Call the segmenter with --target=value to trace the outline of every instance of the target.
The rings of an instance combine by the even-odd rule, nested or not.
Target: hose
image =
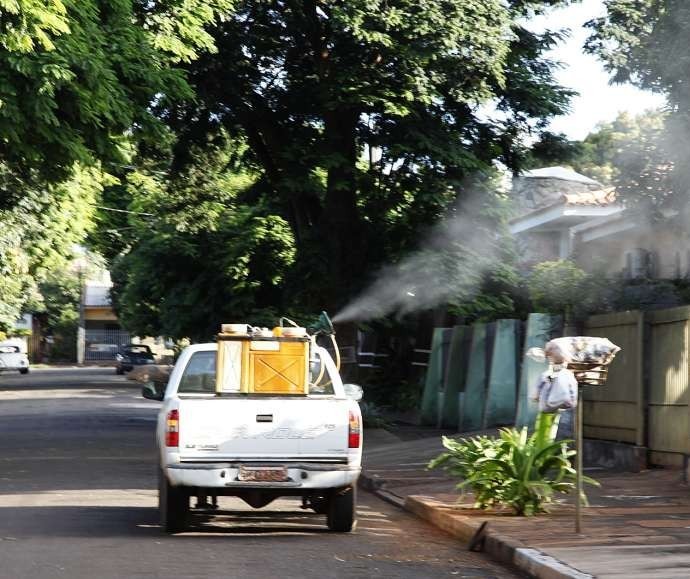
[[[330,336],[334,349],[336,360],[335,359],[336,367],[336,368],[338,372],[340,371],[341,363],[341,357],[338,345],[335,336],[334,332],[333,334],[330,334]]]
[[[326,366],[323,362],[321,354],[316,346],[316,336],[312,336],[313,351],[320,357],[320,371],[318,377],[310,383],[315,386],[319,385],[325,373]],[[339,373],[341,364],[341,357],[335,336],[332,333],[330,336],[333,346],[335,354],[335,361],[336,369]],[[331,383],[330,379],[328,382],[321,386],[326,387]]]
[[[323,362],[321,354],[316,347],[316,336],[312,336],[312,342],[314,353],[319,356],[320,368],[320,372],[316,380],[311,383],[315,386],[319,384],[325,372],[325,365]]]

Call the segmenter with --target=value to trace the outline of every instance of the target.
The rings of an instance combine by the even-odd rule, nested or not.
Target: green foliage
[[[206,337],[222,318],[261,316],[269,310],[338,308],[366,283],[371,269],[397,260],[416,246],[419,236],[478,188],[467,176],[490,179],[496,160],[518,170],[524,158],[522,136],[542,130],[549,117],[565,111],[570,93],[553,81],[554,64],[544,55],[559,39],[558,34],[529,32],[523,19],[566,0],[443,0],[439,2],[355,0],[346,3],[268,2],[253,0],[173,0],[162,2],[83,0],[0,0],[0,163],[12,169],[0,182],[3,203],[14,211],[20,198],[46,210],[29,209],[36,227],[19,232],[29,274],[38,281],[68,256],[62,249],[86,235],[113,263],[117,306],[125,323],[139,333]],[[460,271],[453,262],[458,255],[466,276],[455,276],[462,286],[498,288],[496,303],[468,305],[473,310],[509,308],[512,271],[504,266],[478,276],[484,252],[457,245],[446,253],[429,252],[429,259],[444,272]],[[505,200],[486,193],[486,212],[499,211]],[[73,227],[64,227],[69,203],[81,212]],[[63,244],[44,228],[74,232]],[[58,213],[52,216],[37,191],[56,202]],[[479,112],[484,103],[500,112],[491,119]],[[488,232],[499,219],[488,215],[482,226]],[[130,212],[99,211],[93,216],[94,204]],[[86,193],[88,202],[69,196],[77,190]],[[107,183],[103,170],[120,181]],[[21,259],[10,267],[20,273]],[[97,220],[97,232],[85,222]],[[459,296],[454,305],[467,306]]]
[[[23,307],[35,294],[36,289],[34,281],[29,272],[29,260],[21,245],[21,235],[16,226],[6,223],[0,232],[0,330],[7,331],[21,315]]]
[[[568,315],[574,312],[577,306],[581,306],[585,303],[586,289],[590,277],[573,262],[566,260],[559,260],[539,263],[535,266],[529,276],[527,282],[530,298],[537,309],[552,313],[559,313]]]
[[[175,337],[189,336],[194,339],[209,339],[216,331],[222,321],[229,319],[256,319],[257,294],[266,296],[260,303],[280,303],[280,296],[273,291],[282,280],[282,272],[291,265],[294,255],[292,234],[284,220],[274,215],[261,215],[248,207],[225,210],[217,230],[201,230],[190,234],[164,228],[154,229],[148,239],[141,240],[133,250],[115,261],[112,275],[117,285],[115,304],[124,326],[141,335],[162,334]]]
[[[575,169],[607,185],[617,185],[617,190],[624,195],[626,201],[632,201],[633,191],[640,193],[643,189],[641,181],[646,169],[636,164],[644,159],[651,165],[657,155],[653,154],[654,144],[663,129],[666,113],[659,111],[650,111],[636,116],[621,112],[614,121],[600,124],[593,133],[589,134],[582,143],[582,151],[573,164]]]
[[[43,312],[45,306],[42,288],[42,283],[57,276],[70,276],[69,266],[74,256],[75,245],[83,241],[92,225],[92,217],[96,201],[104,183],[108,182],[107,178],[95,168],[86,169],[77,165],[68,180],[54,185],[41,181],[17,180],[15,174],[0,164],[0,181],[10,184],[16,190],[21,192],[20,199],[13,209],[0,211],[0,327],[9,328],[23,311]]]
[[[519,316],[528,312],[529,306],[523,281],[517,266],[519,260],[513,236],[508,233],[507,226],[510,211],[502,194],[487,194],[485,201],[488,211],[480,226],[477,220],[473,220],[471,229],[474,240],[471,244],[476,247],[477,257],[468,264],[468,276],[478,276],[476,289],[469,294],[469,298],[461,294],[449,301],[449,312],[463,318],[463,323],[486,322]]]
[[[41,1],[31,0],[0,0],[0,46],[9,52],[29,52],[38,48],[49,50],[54,50],[53,37],[69,32],[69,26],[66,17],[66,7],[60,0]]]
[[[38,313],[41,319],[43,331],[53,337],[53,342],[50,349],[50,361],[74,361],[76,357],[77,331],[79,316],[80,286],[78,277],[72,270],[56,270],[49,271],[39,284],[39,290],[43,299],[41,309]]]
[[[497,159],[516,169],[521,163],[521,136],[565,109],[570,93],[553,82],[553,64],[543,55],[557,40],[556,34],[532,34],[522,24],[522,18],[559,2],[519,2],[448,0],[437,2],[358,0],[340,5],[292,2],[277,11],[272,3],[245,0],[211,31],[219,52],[202,56],[188,67],[189,79],[198,96],[183,107],[161,111],[181,140],[176,146],[177,160],[184,162],[189,143],[204,143],[218,135],[220,128],[243,138],[248,146],[242,160],[260,172],[267,203],[291,224],[298,248],[294,281],[313,276],[316,283],[288,283],[299,292],[299,301],[316,309],[327,304],[338,307],[364,285],[370,269],[395,260],[415,246],[416,236],[438,220],[457,198],[468,196],[467,176],[490,171]],[[491,101],[502,113],[495,120],[477,115],[478,104]]]
[[[670,106],[662,127],[656,126],[645,127],[639,139],[631,140],[626,148],[617,186],[633,205],[641,205],[640,210],[658,217],[664,208],[675,208],[687,205],[690,173],[690,100],[688,91],[690,86],[690,52],[687,48],[690,37],[690,6],[685,2],[674,0],[661,1],[653,0],[608,0],[606,15],[591,22],[592,33],[587,48],[604,60],[614,82],[631,82],[642,88],[665,94]]]
[[[649,190],[659,191],[664,183],[669,184],[666,177],[669,168],[664,160],[670,158],[664,146],[665,121],[669,114],[659,110],[651,110],[635,116],[622,112],[613,121],[600,123],[583,141],[570,141],[563,135],[546,134],[531,148],[529,166],[536,167],[555,165],[569,165],[576,171],[594,179],[606,186],[615,186],[628,205],[632,205],[642,197],[649,196]]]
[[[35,171],[55,182],[67,178],[75,161],[87,165],[96,159],[117,165],[125,161],[122,148],[124,134],[133,140],[145,133],[155,132],[157,123],[149,107],[153,101],[164,102],[173,97],[191,96],[182,71],[174,67],[176,62],[187,61],[212,48],[212,40],[204,27],[232,4],[231,0],[174,0],[167,2],[150,2],[86,0],[51,0],[47,3],[30,0],[1,0],[0,8],[0,162],[5,162],[24,177]],[[13,203],[19,196],[16,191],[5,189],[3,201]]]
[[[582,153],[582,142],[569,140],[566,135],[559,133],[554,133],[546,131],[542,134],[539,140],[534,143],[530,149],[525,163],[525,167],[530,169],[561,165],[573,165]]]
[[[569,493],[574,489],[575,471],[571,465],[570,458],[575,452],[568,449],[568,441],[554,441],[554,414],[539,414],[534,434],[528,435],[526,426],[520,430],[512,428],[501,429],[498,438],[479,436],[467,439],[454,439],[443,436],[443,445],[448,450],[429,463],[429,468],[442,467],[452,475],[463,479],[458,485],[459,489],[470,488],[474,495],[477,507],[506,506],[512,508],[515,514],[530,516],[542,512],[546,512],[556,493]],[[598,484],[592,478],[584,477],[585,483]]]
[[[295,259],[294,237],[286,221],[259,203],[249,204],[242,201],[242,194],[255,183],[255,177],[249,172],[237,172],[230,162],[229,149],[220,147],[192,153],[196,161],[166,180],[150,173],[135,171],[127,176],[126,190],[130,200],[126,235],[130,241],[113,261],[113,272],[115,306],[125,327],[141,335],[164,335],[176,338],[210,339],[223,321],[248,319],[258,324],[263,317],[277,318],[275,308],[282,304],[280,287]],[[270,316],[263,316],[262,309],[271,307]]]

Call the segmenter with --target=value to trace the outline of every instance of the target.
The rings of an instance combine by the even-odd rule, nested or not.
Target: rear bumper
[[[238,480],[239,469],[242,463],[232,463],[185,463],[170,465],[165,469],[167,477],[171,485],[193,487],[216,488],[288,490],[303,489],[322,489],[337,488],[354,485],[361,471],[361,467],[344,464],[287,463],[288,480],[284,482],[250,482]],[[252,463],[245,466],[250,467],[259,465]],[[278,466],[275,463],[269,466]]]

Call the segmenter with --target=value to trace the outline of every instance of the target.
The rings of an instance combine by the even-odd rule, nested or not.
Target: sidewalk
[[[550,514],[528,518],[471,509],[471,502],[466,498],[459,503],[454,481],[441,470],[426,471],[427,461],[441,452],[440,431],[416,429],[402,429],[394,434],[378,430],[366,431],[363,486],[374,491],[382,497],[426,519],[469,544],[474,542],[492,556],[521,570],[531,576],[550,579],[566,577],[633,578],[642,577],[658,579],[685,578],[690,577],[690,488],[682,482],[682,473],[677,470],[656,469],[634,474],[588,469],[586,473],[600,481],[601,488],[586,486],[590,507],[584,509],[583,535],[574,534],[574,509],[571,503],[555,506]]]

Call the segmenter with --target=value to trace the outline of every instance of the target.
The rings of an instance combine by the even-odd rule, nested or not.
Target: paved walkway
[[[459,499],[452,480],[441,470],[426,471],[427,461],[441,452],[440,431],[409,430],[403,429],[395,434],[379,431],[365,433],[365,484],[378,489],[381,495],[416,513],[468,542],[474,538],[485,537],[484,545],[496,556],[519,566],[524,571],[538,577],[574,577],[627,578],[648,577],[657,579],[690,578],[690,488],[682,482],[682,474],[679,470],[655,469],[635,474],[587,469],[587,474],[599,480],[602,487],[587,487],[590,506],[584,510],[583,535],[574,534],[574,507],[567,501],[556,506],[550,514],[528,518],[516,517],[506,513],[472,510],[469,497]],[[476,534],[486,521],[481,535]]]

